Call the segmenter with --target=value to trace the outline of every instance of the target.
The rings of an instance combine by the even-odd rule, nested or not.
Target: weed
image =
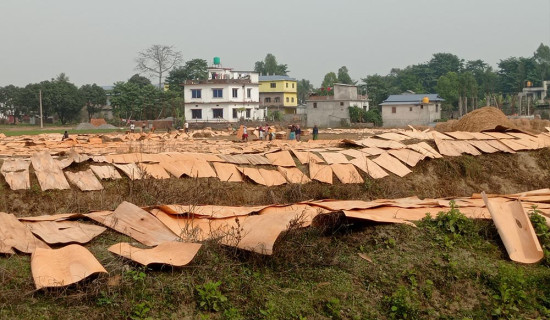
[[[497,317],[512,318],[519,313],[520,308],[527,298],[527,294],[525,290],[526,284],[525,276],[521,269],[502,264],[499,269],[498,274],[493,281],[493,284],[495,293],[493,296],[493,306],[492,315]]]
[[[135,282],[139,282],[142,283],[144,282],[146,278],[146,274],[144,271],[144,269],[140,270],[135,270],[129,269],[131,270],[126,271],[125,275],[129,278]]]
[[[550,229],[547,224],[546,218],[541,215],[542,211],[538,209],[537,205],[533,205],[529,213],[530,220],[536,233],[541,245],[544,252],[544,257],[543,264],[550,266]]]
[[[340,314],[342,306],[340,300],[337,298],[331,298],[324,304],[324,308],[323,308],[326,314],[333,319],[339,319],[341,318],[341,314]]]
[[[439,212],[434,219],[428,213],[419,224],[429,229],[441,232],[435,236],[435,239],[442,244],[444,248],[449,249],[453,248],[456,243],[465,243],[464,238],[478,237],[478,233],[475,225],[472,219],[470,219],[460,212],[455,202],[451,199],[450,204],[450,209],[446,212]]]
[[[116,294],[112,297],[108,295],[105,291],[101,291],[96,303],[99,306],[115,306],[118,304],[116,303],[115,302]]]
[[[232,307],[225,310],[224,310],[223,314],[223,318],[227,320],[238,320],[243,319],[243,316],[241,315],[239,310],[233,307]]]
[[[206,311],[213,311],[217,312],[222,310],[223,305],[228,301],[227,297],[223,295],[219,288],[221,284],[221,281],[214,282],[209,281],[201,285],[195,287],[197,294],[198,301],[197,301],[199,309]]]
[[[409,290],[406,286],[401,285],[391,296],[385,298],[385,302],[389,305],[390,309],[389,315],[391,319],[419,319],[419,313],[420,304],[418,300],[416,292],[413,290]]]
[[[151,307],[149,302],[140,302],[142,303],[135,304],[132,313],[129,318],[133,320],[140,320],[151,319],[148,315],[151,310]]]
[[[260,308],[259,313],[267,319],[271,319],[276,318],[274,315],[276,308],[275,304],[272,302],[268,301],[265,305],[265,309]]]

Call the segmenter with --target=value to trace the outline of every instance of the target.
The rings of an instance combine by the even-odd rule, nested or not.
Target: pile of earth
[[[509,121],[505,114],[499,109],[495,107],[482,107],[466,114],[459,120],[451,120],[444,123],[440,123],[436,125],[436,130],[444,132],[456,131],[479,132],[489,130],[493,130],[498,127],[505,128],[517,128],[513,123]]]

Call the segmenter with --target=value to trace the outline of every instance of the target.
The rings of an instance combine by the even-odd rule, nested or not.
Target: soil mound
[[[506,128],[515,128],[514,124],[510,122],[504,113],[496,107],[484,107],[468,113],[464,116],[453,126],[453,130],[458,131],[478,132],[486,130],[493,130],[498,126]]]

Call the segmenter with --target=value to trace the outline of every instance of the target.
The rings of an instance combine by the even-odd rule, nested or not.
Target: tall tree
[[[44,109],[56,113],[61,123],[64,124],[77,118],[80,111],[84,105],[84,99],[77,87],[73,83],[69,82],[69,79],[63,72],[50,81],[44,81],[39,84],[42,90]]]
[[[288,68],[287,64],[278,64],[276,58],[272,53],[268,53],[263,61],[257,61],[254,67],[254,71],[259,73],[262,75],[288,75]]]
[[[550,80],[550,47],[541,43],[533,55],[536,63],[536,69],[541,81]]]
[[[111,104],[114,108],[115,113],[120,117],[127,119],[135,119],[156,118],[157,111],[162,107],[160,101],[159,96],[162,93],[152,85],[148,85],[141,87],[134,83],[127,81],[129,82],[116,82],[113,90],[111,100]]]
[[[337,80],[338,83],[352,85],[356,83],[351,79],[348,70],[346,66],[343,66],[338,69]]]
[[[173,46],[159,45],[152,45],[152,46],[143,51],[139,52],[136,61],[137,64],[136,69],[142,72],[148,73],[157,77],[159,89],[162,90],[162,82],[163,76],[173,68],[179,65],[184,60],[181,52],[175,50]]]
[[[385,100],[391,94],[396,94],[400,92],[399,88],[393,85],[394,76],[383,76],[376,74],[372,75],[369,75],[365,78],[361,79],[367,88],[367,93],[369,98],[372,102],[372,106],[377,106]]]
[[[333,87],[334,83],[338,83],[338,79],[337,75],[333,72],[328,72],[324,77],[322,84],[322,88],[328,89],[329,88]]]
[[[84,99],[87,110],[88,115],[88,119],[91,120],[94,114],[100,110],[102,106],[106,104],[107,97],[105,90],[101,87],[94,83],[93,85],[88,84],[84,85],[79,88],[80,93]]]
[[[459,75],[455,72],[448,72],[447,74],[442,76],[438,79],[438,83],[436,88],[436,92],[444,99],[443,105],[449,110],[453,110],[458,107],[459,91]]]
[[[169,90],[174,92],[183,93],[183,89],[180,85],[187,80],[206,80],[208,77],[208,65],[206,60],[202,59],[193,59],[186,62],[184,66],[176,67],[170,71],[166,81],[169,85]]]
[[[151,81],[147,78],[138,74],[134,74],[128,81],[128,82],[133,83],[137,85],[141,88],[147,86],[147,85],[151,85]]]
[[[309,97],[309,96],[313,91],[313,85],[311,84],[309,80],[303,79],[297,82],[297,90],[298,100],[299,104],[304,104],[305,102]]]
[[[24,108],[18,103],[18,99],[23,89],[13,85],[9,85],[4,87],[0,87],[0,114],[7,116],[10,115],[14,117],[13,120],[15,124],[16,119],[21,119],[21,117],[25,112]]]

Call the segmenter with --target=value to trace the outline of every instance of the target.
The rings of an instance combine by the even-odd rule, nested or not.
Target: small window
[[[439,110],[439,105],[436,105],[436,107],[435,111],[438,112]]]
[[[293,101],[295,100],[293,96],[291,99],[291,102],[295,102]]]
[[[286,88],[290,87],[288,85],[290,84],[286,83]]]
[[[275,103],[279,103],[280,102],[280,98],[279,97],[275,97],[274,101]]]
[[[409,108],[409,111],[412,111],[413,109],[411,105]]]
[[[212,109],[213,111],[213,118],[217,119],[219,118],[223,118],[223,109],[221,108],[219,109]]]
[[[202,119],[202,110],[200,109],[194,109],[190,110],[192,111],[192,119]]]
[[[271,102],[271,98],[270,97],[266,97],[265,99],[265,103],[270,103]]]
[[[251,98],[252,88],[247,88],[247,98]]]
[[[201,98],[201,89],[193,89],[191,90],[192,96],[192,98],[198,99],[196,98]]]
[[[396,107],[392,107],[392,113],[396,113]]]
[[[238,90],[237,88],[233,88],[232,91],[232,96],[233,98],[237,98],[238,96]]]
[[[344,102],[340,102],[340,106],[344,106]]]
[[[213,98],[223,98],[223,89],[212,89],[213,91]]]
[[[289,97],[286,97],[286,101],[288,104],[289,101]]]
[[[317,104],[315,101],[313,104],[313,108],[317,108]]]
[[[251,116],[251,109],[247,108],[246,111],[246,118],[250,118]]]
[[[234,108],[233,110],[232,108],[232,115],[233,119],[237,119],[238,117],[238,109]]]
[[[293,82],[292,84],[292,88],[295,88],[295,84]]]
[[[276,83],[270,83],[270,87],[272,88],[276,88]]]
[[[424,107],[424,105],[421,105],[420,108],[423,109]]]

